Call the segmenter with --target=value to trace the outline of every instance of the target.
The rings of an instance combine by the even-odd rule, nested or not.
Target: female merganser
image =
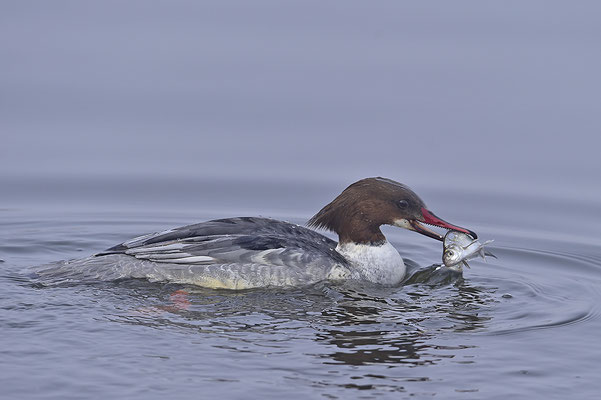
[[[244,217],[214,220],[138,237],[113,247],[86,260],[86,265],[95,264],[102,259],[103,264],[117,266],[131,277],[145,277],[149,279],[193,284],[213,288],[243,289],[256,287],[305,285],[328,279],[333,280],[353,279],[388,285],[396,285],[402,281],[406,269],[402,258],[381,232],[380,225],[391,225],[411,230],[442,241],[441,235],[425,227],[422,223],[467,233],[475,239],[476,234],[466,229],[447,223],[428,210],[422,200],[408,187],[392,180],[378,177],[364,179],[350,185],[335,199],[309,220],[309,227],[321,228],[336,232],[340,238],[338,243],[314,231],[298,225],[266,218]]]

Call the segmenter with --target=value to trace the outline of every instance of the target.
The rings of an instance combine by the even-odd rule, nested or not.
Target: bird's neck
[[[350,242],[342,242],[338,244],[336,250],[346,258],[350,263],[352,267],[353,278],[364,280],[380,284],[395,285],[401,282],[405,274],[406,268],[402,258],[398,252],[388,241],[385,240],[379,244],[366,244]]]

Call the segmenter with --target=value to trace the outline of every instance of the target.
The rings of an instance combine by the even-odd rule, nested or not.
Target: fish
[[[488,240],[482,243],[467,234],[460,232],[451,230],[446,233],[443,242],[443,251],[442,260],[445,266],[452,267],[464,265],[469,268],[467,260],[480,256],[486,261],[486,256],[490,256],[496,258],[492,253],[485,251],[484,246],[485,246],[493,242],[493,240]]]

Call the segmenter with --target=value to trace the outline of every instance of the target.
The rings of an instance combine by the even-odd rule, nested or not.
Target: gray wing
[[[113,254],[126,254],[136,258],[160,263],[204,265],[237,263],[246,264],[254,263],[268,265],[299,267],[322,265],[329,266],[336,264],[347,266],[347,260],[335,250],[336,242],[316,232],[301,226],[285,222],[263,218],[241,217],[215,220],[142,236],[122,243],[96,255],[97,257]]]

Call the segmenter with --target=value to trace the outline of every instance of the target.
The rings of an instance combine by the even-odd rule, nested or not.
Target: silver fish
[[[477,256],[481,256],[486,261],[485,255],[491,256],[496,258],[493,254],[485,251],[484,246],[493,242],[493,240],[488,240],[482,243],[468,235],[461,232],[451,230],[447,232],[444,238],[443,245],[444,250],[443,253],[442,260],[445,266],[450,267],[456,266],[462,264],[469,268],[467,261],[468,260]]]

